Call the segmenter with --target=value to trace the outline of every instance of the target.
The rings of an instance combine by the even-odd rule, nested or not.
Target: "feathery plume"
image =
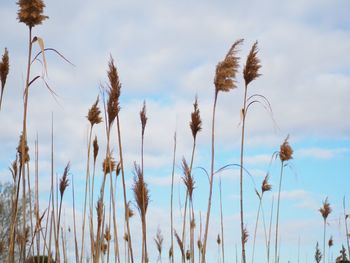
[[[96,124],[98,124],[102,122],[102,117],[100,116],[101,112],[98,106],[99,98],[98,96],[95,102],[91,107],[88,112],[87,118],[89,121],[91,125],[91,127]]]
[[[19,5],[18,17],[17,17],[19,21],[24,23],[29,27],[31,28],[37,25],[41,25],[43,21],[49,17],[42,14],[45,6],[44,2],[41,0],[19,0],[17,3],[18,7]]]
[[[330,203],[328,201],[328,197],[323,201],[323,205],[319,210],[319,211],[321,214],[324,220],[326,220],[328,216],[332,211],[331,206],[330,208]]]
[[[191,114],[191,119],[190,126],[192,133],[194,139],[196,139],[196,136],[198,132],[202,129],[201,124],[202,126],[202,121],[200,115],[200,111],[198,107],[198,102],[197,97],[196,95],[195,101],[193,105],[194,109],[192,113]]]
[[[145,215],[147,211],[149,200],[149,190],[147,184],[145,183],[143,174],[139,166],[135,163],[134,162],[134,167],[135,171],[133,190],[136,203],[138,207],[141,216]]]
[[[262,183],[261,190],[262,188],[262,193],[267,192],[265,191],[270,191],[272,188],[271,183],[270,185],[268,181],[269,179],[269,174],[267,174],[264,179]]]
[[[146,125],[148,119],[146,115],[146,102],[144,101],[142,109],[140,112],[140,117],[142,128],[142,135],[143,137],[144,133]]]
[[[5,48],[4,55],[3,53],[2,59],[0,62],[0,75],[1,89],[1,93],[2,95],[6,82],[9,71],[9,57],[7,48]],[[0,104],[1,106],[1,101]]]
[[[242,239],[245,244],[248,240],[249,235],[247,230],[248,229],[244,228]]]
[[[109,153],[108,155],[105,159],[103,163],[103,170],[104,174],[108,174],[113,172],[114,171],[116,167],[116,163],[113,158]]]
[[[107,112],[109,128],[111,126],[116,117],[119,112],[120,108],[119,104],[119,100],[121,89],[121,85],[116,67],[115,67],[113,58],[111,57],[108,65],[109,67],[108,71],[107,72],[109,80],[109,85],[108,83],[109,88],[107,92],[109,96],[107,102]]]
[[[182,163],[182,167],[184,175],[182,178],[187,188],[189,195],[191,201],[192,197],[193,191],[195,187],[194,188],[195,182],[193,176],[192,177],[190,169],[189,167],[185,159],[186,158],[183,158]]]
[[[162,251],[162,249],[164,238],[161,232],[160,228],[158,228],[156,236],[154,239],[154,240],[156,244],[159,255],[161,255]]]
[[[96,161],[98,155],[99,147],[97,137],[95,134],[95,138],[93,142],[93,153],[94,163],[95,165]]]
[[[252,47],[246,61],[246,64],[244,68],[243,73],[246,87],[249,83],[260,76],[261,74],[258,73],[258,72],[261,67],[260,61],[256,54],[258,53],[257,44],[259,42],[255,42]]]
[[[27,144],[27,140],[26,140],[23,139],[23,135],[24,134],[20,135],[20,140],[18,145],[17,150],[19,157],[19,162],[22,163],[20,164],[29,162],[30,159],[29,154],[29,148]],[[22,142],[24,145],[24,152],[22,152]],[[24,140],[24,142],[22,141]]]
[[[287,136],[287,137],[283,143],[280,147],[279,157],[282,162],[287,161],[293,158],[292,156],[293,154],[293,150],[289,144],[288,140],[289,138],[289,136]]]
[[[69,183],[68,175],[70,167],[70,164],[69,161],[64,170],[64,171],[63,175],[60,180],[60,186],[59,186],[61,198],[63,197],[64,192],[67,187],[68,187]]]
[[[227,92],[234,88],[236,88],[236,83],[235,78],[238,71],[239,63],[239,58],[237,55],[237,47],[243,42],[243,38],[234,43],[228,52],[224,60],[218,63],[216,67],[216,73],[214,81],[216,92],[217,93],[220,91]]]

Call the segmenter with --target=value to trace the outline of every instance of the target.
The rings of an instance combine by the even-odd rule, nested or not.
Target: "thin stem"
[[[325,246],[326,248],[326,217],[324,220],[324,229],[323,233],[324,231],[323,242],[323,261],[324,263],[326,262],[325,260],[326,256],[325,252],[326,252]]]
[[[206,217],[206,222],[205,229],[203,246],[202,259],[202,263],[205,263],[206,248],[208,235],[209,223],[211,206],[212,196],[213,179],[214,173],[214,148],[215,144],[214,140],[215,130],[215,116],[216,108],[218,93],[219,92],[215,91],[214,104],[213,104],[212,125],[212,134],[211,155],[211,163],[210,184],[208,204],[208,207]]]
[[[82,230],[81,249],[80,262],[83,262],[84,246],[85,227],[86,213],[87,194],[88,190],[88,183],[90,175],[90,168],[89,170],[90,164],[90,152],[91,146],[92,130],[93,126],[91,124],[89,131],[88,150],[87,156],[86,173],[85,192],[84,204],[83,221]]]
[[[346,234],[346,238],[348,250],[348,254],[350,257],[350,250],[349,239],[349,235],[347,221],[346,221],[348,217],[347,218],[346,211],[345,196],[343,198],[343,203],[344,215],[344,219]]]
[[[277,204],[277,212],[276,225],[275,242],[275,263],[278,263],[278,239],[279,221],[279,215],[280,201],[280,197],[282,181],[283,173],[284,161],[282,161],[281,164],[280,179],[279,184],[279,188]]]
[[[242,112],[242,116],[243,118],[242,123],[241,140],[240,161],[240,205],[241,235],[242,255],[242,257],[243,263],[246,263],[245,244],[244,216],[243,201],[243,173],[244,149],[245,129],[246,110],[247,96],[247,85],[245,85],[244,100]]]
[[[171,223],[171,231],[170,229],[171,237],[171,249],[173,250],[174,246],[174,242],[173,223],[173,197],[174,179],[175,168],[176,150],[176,131],[174,134],[174,141],[173,156],[172,173],[171,191],[171,199],[170,203],[171,209],[171,219],[170,217]],[[174,263],[174,260],[173,251],[172,251],[171,260],[172,263]]]
[[[128,208],[126,193],[126,186],[125,181],[124,168],[122,150],[122,146],[121,137],[120,126],[119,115],[118,113],[116,117],[117,121],[118,143],[120,159],[122,178],[123,193],[124,201],[125,215],[125,219],[127,227],[128,241],[128,246],[132,263],[134,262],[132,246],[132,241],[131,236],[129,223]]]
[[[257,214],[255,227],[254,234],[253,242],[252,257],[252,263],[254,263],[255,248],[256,238],[257,231],[259,218],[260,212],[262,201],[262,197],[263,196],[259,197],[259,203],[258,210]]]

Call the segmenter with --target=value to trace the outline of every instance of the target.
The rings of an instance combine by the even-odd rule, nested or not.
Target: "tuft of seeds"
[[[293,154],[293,150],[289,144],[288,140],[289,138],[289,136],[287,136],[287,137],[283,143],[280,147],[279,157],[282,162],[287,161],[293,158],[292,156]]]
[[[321,214],[324,220],[326,220],[328,216],[332,211],[332,209],[329,202],[328,201],[328,197],[323,201],[323,205],[319,210],[319,211]]]
[[[69,183],[68,175],[70,167],[70,164],[69,161],[64,170],[64,171],[63,175],[60,180],[60,186],[59,186],[61,198],[63,197],[64,192],[67,187],[68,187]]]
[[[246,228],[246,226],[243,231],[243,234],[242,239],[244,243],[247,243],[249,236],[249,234]]]
[[[110,229],[108,225],[107,224],[104,236],[104,238],[108,243],[111,239]]]
[[[259,42],[255,42],[252,47],[248,55],[245,66],[243,72],[245,83],[246,86],[252,81],[262,75],[258,73],[258,72],[261,67],[260,61],[256,54],[258,53],[257,44]]]
[[[142,136],[144,136],[144,133],[146,125],[148,119],[146,115],[146,102],[144,101],[142,109],[140,112],[140,117],[142,129]]]
[[[191,257],[191,255],[190,250],[187,250],[186,253],[186,260],[188,260],[189,261]]]
[[[24,23],[30,28],[34,27],[34,26],[42,24],[43,21],[49,17],[42,14],[45,6],[44,2],[41,0],[20,0],[16,3],[19,7],[18,13],[18,20],[23,23]]]
[[[240,59],[237,55],[237,48],[243,41],[243,39],[240,39],[233,44],[227,54],[224,60],[218,63],[216,67],[216,72],[215,76],[214,81],[216,92],[217,93],[220,91],[227,92],[231,90],[232,89],[236,88],[236,82],[235,80],[239,65],[239,59]]]
[[[161,232],[160,228],[158,228],[156,236],[154,239],[154,240],[156,244],[159,255],[161,255],[162,251],[162,249],[164,238]]]
[[[217,240],[216,241],[219,246],[221,243],[221,241],[220,234],[217,235]]]
[[[131,208],[131,203],[130,200],[127,204],[127,214],[128,218],[130,218],[134,216],[134,212]]]
[[[20,135],[20,140],[18,145],[17,150],[19,156],[19,160],[21,164],[24,163],[22,164],[29,162],[30,158],[29,153],[29,148],[27,144],[27,140],[26,140],[23,139],[23,135],[24,134]],[[24,152],[22,152],[22,142],[24,145]],[[22,141],[24,140],[24,142]]]
[[[269,179],[269,174],[267,174],[264,179],[262,183],[261,190],[262,188],[262,193],[266,192],[271,190],[272,188],[271,183],[270,185],[268,181]]]
[[[113,158],[109,153],[103,162],[103,170],[104,174],[108,174],[113,172],[114,171],[116,167],[116,163]]]
[[[119,77],[118,75],[117,68],[115,67],[113,58],[111,57],[109,62],[108,65],[109,69],[108,69],[107,73],[109,80],[109,85],[108,83],[109,89],[108,88],[107,112],[109,128],[111,126],[119,112],[120,108],[119,104],[119,100],[121,89],[121,84],[119,81]]]
[[[328,241],[328,246],[331,247],[333,246],[333,238],[332,235]]]
[[[93,153],[94,163],[95,165],[96,161],[98,155],[99,147],[97,137],[95,134],[95,138],[93,142]]]
[[[145,216],[148,206],[150,196],[149,194],[149,190],[147,184],[145,183],[143,174],[139,166],[135,163],[134,162],[134,167],[135,171],[133,190],[136,203],[138,207],[141,216]]]
[[[201,124],[202,126],[202,121],[200,116],[200,112],[198,106],[198,102],[197,97],[196,95],[195,101],[193,105],[194,109],[192,113],[191,114],[191,119],[190,126],[192,133],[194,139],[196,139],[196,136],[198,132],[202,129]]]
[[[1,89],[1,93],[3,92],[6,82],[9,71],[9,57],[7,48],[5,48],[4,55],[3,53],[2,59],[0,63],[0,75]]]
[[[189,194],[190,199],[192,199],[192,197],[193,191],[195,187],[194,188],[195,182],[193,176],[192,177],[190,169],[189,167],[185,159],[186,158],[183,158],[182,163],[182,167],[184,175],[182,178],[187,188],[187,190]]]
[[[101,112],[98,106],[99,98],[98,96],[95,102],[91,107],[88,112],[87,118],[89,121],[91,125],[91,127],[96,124],[98,124],[102,122],[102,117],[100,116]]]

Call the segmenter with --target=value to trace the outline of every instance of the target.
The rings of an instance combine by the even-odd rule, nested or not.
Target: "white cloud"
[[[327,160],[335,158],[344,154],[348,152],[348,149],[346,148],[326,149],[322,148],[308,148],[304,149],[301,149],[297,151],[296,151],[295,155],[299,157],[300,158],[308,158],[319,159],[323,159]]]

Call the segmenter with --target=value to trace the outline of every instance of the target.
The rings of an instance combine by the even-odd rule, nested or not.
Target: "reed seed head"
[[[332,209],[329,202],[328,201],[328,196],[323,202],[323,204],[321,208],[320,207],[319,211],[321,214],[324,220],[326,221],[326,220],[328,216],[332,211]]]
[[[189,194],[190,199],[192,200],[193,192],[193,191],[195,187],[195,182],[193,176],[191,175],[191,171],[185,159],[186,158],[183,158],[182,163],[182,167],[184,175],[182,178]]]
[[[247,243],[249,236],[249,234],[246,228],[246,226],[243,231],[243,234],[242,239],[244,243]]]
[[[173,256],[173,252],[172,245],[169,249],[168,256],[169,254],[169,259]]]
[[[108,174],[113,172],[114,171],[116,167],[116,163],[113,158],[109,153],[103,162],[103,170],[104,174]]]
[[[19,7],[18,13],[17,13],[19,21],[24,23],[29,27],[31,28],[37,25],[41,25],[43,21],[49,17],[42,14],[45,6],[44,2],[41,0],[20,0],[16,3]]]
[[[16,158],[12,163],[10,168],[9,168],[13,178],[14,183],[15,182],[18,174],[18,163],[17,156]]]
[[[187,250],[186,253],[186,260],[188,260],[189,261],[191,257],[191,255],[190,250]]]
[[[140,214],[142,218],[146,215],[147,210],[150,196],[149,193],[148,185],[146,184],[144,180],[144,176],[141,170],[140,166],[135,163],[134,164],[134,170],[135,168],[134,175],[135,173],[134,179],[134,183],[132,188],[134,193],[135,200]]]
[[[262,193],[266,192],[271,190],[272,188],[271,183],[270,185],[268,181],[269,179],[269,174],[267,174],[264,179],[262,183],[261,189],[262,187]]]
[[[180,237],[176,231],[174,231],[174,234],[179,247],[182,255],[184,258],[185,256],[184,246],[182,241]]]
[[[117,68],[115,67],[113,58],[111,56],[108,66],[109,68],[107,72],[109,80],[108,89],[107,112],[109,128],[111,126],[119,112],[120,108],[119,104],[119,100],[121,89],[121,83],[119,82],[119,78],[117,70]]]
[[[328,244],[329,248],[332,247],[334,242],[333,243],[333,238],[332,235],[328,241]]]
[[[107,224],[104,236],[104,238],[108,243],[111,239],[111,235],[109,226]]]
[[[99,147],[97,137],[95,134],[95,138],[93,142],[93,152],[94,164],[96,163],[97,155],[98,157]]]
[[[106,243],[102,243],[104,244],[101,244],[101,250],[104,255],[106,255],[108,249],[108,245]]]
[[[102,195],[101,195],[98,200],[97,203],[96,209],[97,213],[97,224],[100,228],[101,227],[103,218],[103,214],[104,206],[103,202]]]
[[[196,95],[195,101],[193,105],[194,109],[192,113],[191,114],[191,119],[190,126],[194,140],[195,140],[198,132],[202,129],[201,124],[202,126],[202,121],[200,115],[200,111],[198,107],[198,102],[197,97]]]
[[[161,232],[160,228],[158,228],[156,236],[154,239],[154,240],[156,244],[159,255],[161,255],[162,251],[162,249],[164,238]]]
[[[252,47],[248,55],[245,66],[243,72],[245,83],[245,84],[247,87],[249,83],[262,75],[260,73],[259,75],[259,70],[261,67],[260,61],[256,54],[258,53],[257,44],[259,42],[255,42]]]
[[[146,115],[146,102],[144,101],[142,109],[140,112],[140,117],[142,128],[142,136],[144,136],[144,133],[146,125],[148,119]]]
[[[279,157],[282,162],[287,161],[293,158],[292,156],[293,154],[293,150],[289,144],[288,140],[289,138],[289,136],[287,136],[287,137],[283,143],[280,147]]]
[[[121,170],[121,164],[119,161],[116,167],[116,176],[117,178],[120,174]]]
[[[9,57],[7,48],[5,48],[4,55],[3,53],[2,59],[0,63],[0,74],[1,88],[1,92],[2,92],[5,86],[7,78],[9,71]]]
[[[220,234],[217,235],[217,240],[216,241],[219,246],[221,243],[221,241]]]
[[[130,200],[127,204],[127,214],[128,218],[132,218],[134,216],[134,212],[131,207],[131,203]]]
[[[61,198],[62,198],[66,188],[68,187],[69,183],[68,175],[70,167],[70,164],[69,161],[64,170],[64,171],[63,175],[60,180],[60,186],[59,186]]]
[[[98,124],[102,122],[102,117],[100,116],[101,112],[98,106],[99,98],[98,96],[95,102],[91,107],[88,112],[87,118],[89,121],[91,125],[91,127],[96,124]]]
[[[27,140],[24,140],[23,135],[23,133],[20,137],[19,144],[17,148],[17,152],[19,156],[19,160],[21,164],[24,163],[22,164],[29,162],[30,158],[29,153],[29,148],[27,144]],[[23,150],[24,148],[24,152]]]
[[[125,242],[129,242],[129,238],[128,233],[125,233],[123,237],[123,238]]]
[[[227,54],[224,60],[218,63],[216,67],[216,72],[215,76],[214,81],[216,92],[217,93],[220,91],[227,92],[234,88],[236,88],[236,80],[235,80],[239,65],[239,59],[240,59],[237,55],[237,49],[240,44],[242,44],[243,40],[244,39],[240,39],[233,44]]]

